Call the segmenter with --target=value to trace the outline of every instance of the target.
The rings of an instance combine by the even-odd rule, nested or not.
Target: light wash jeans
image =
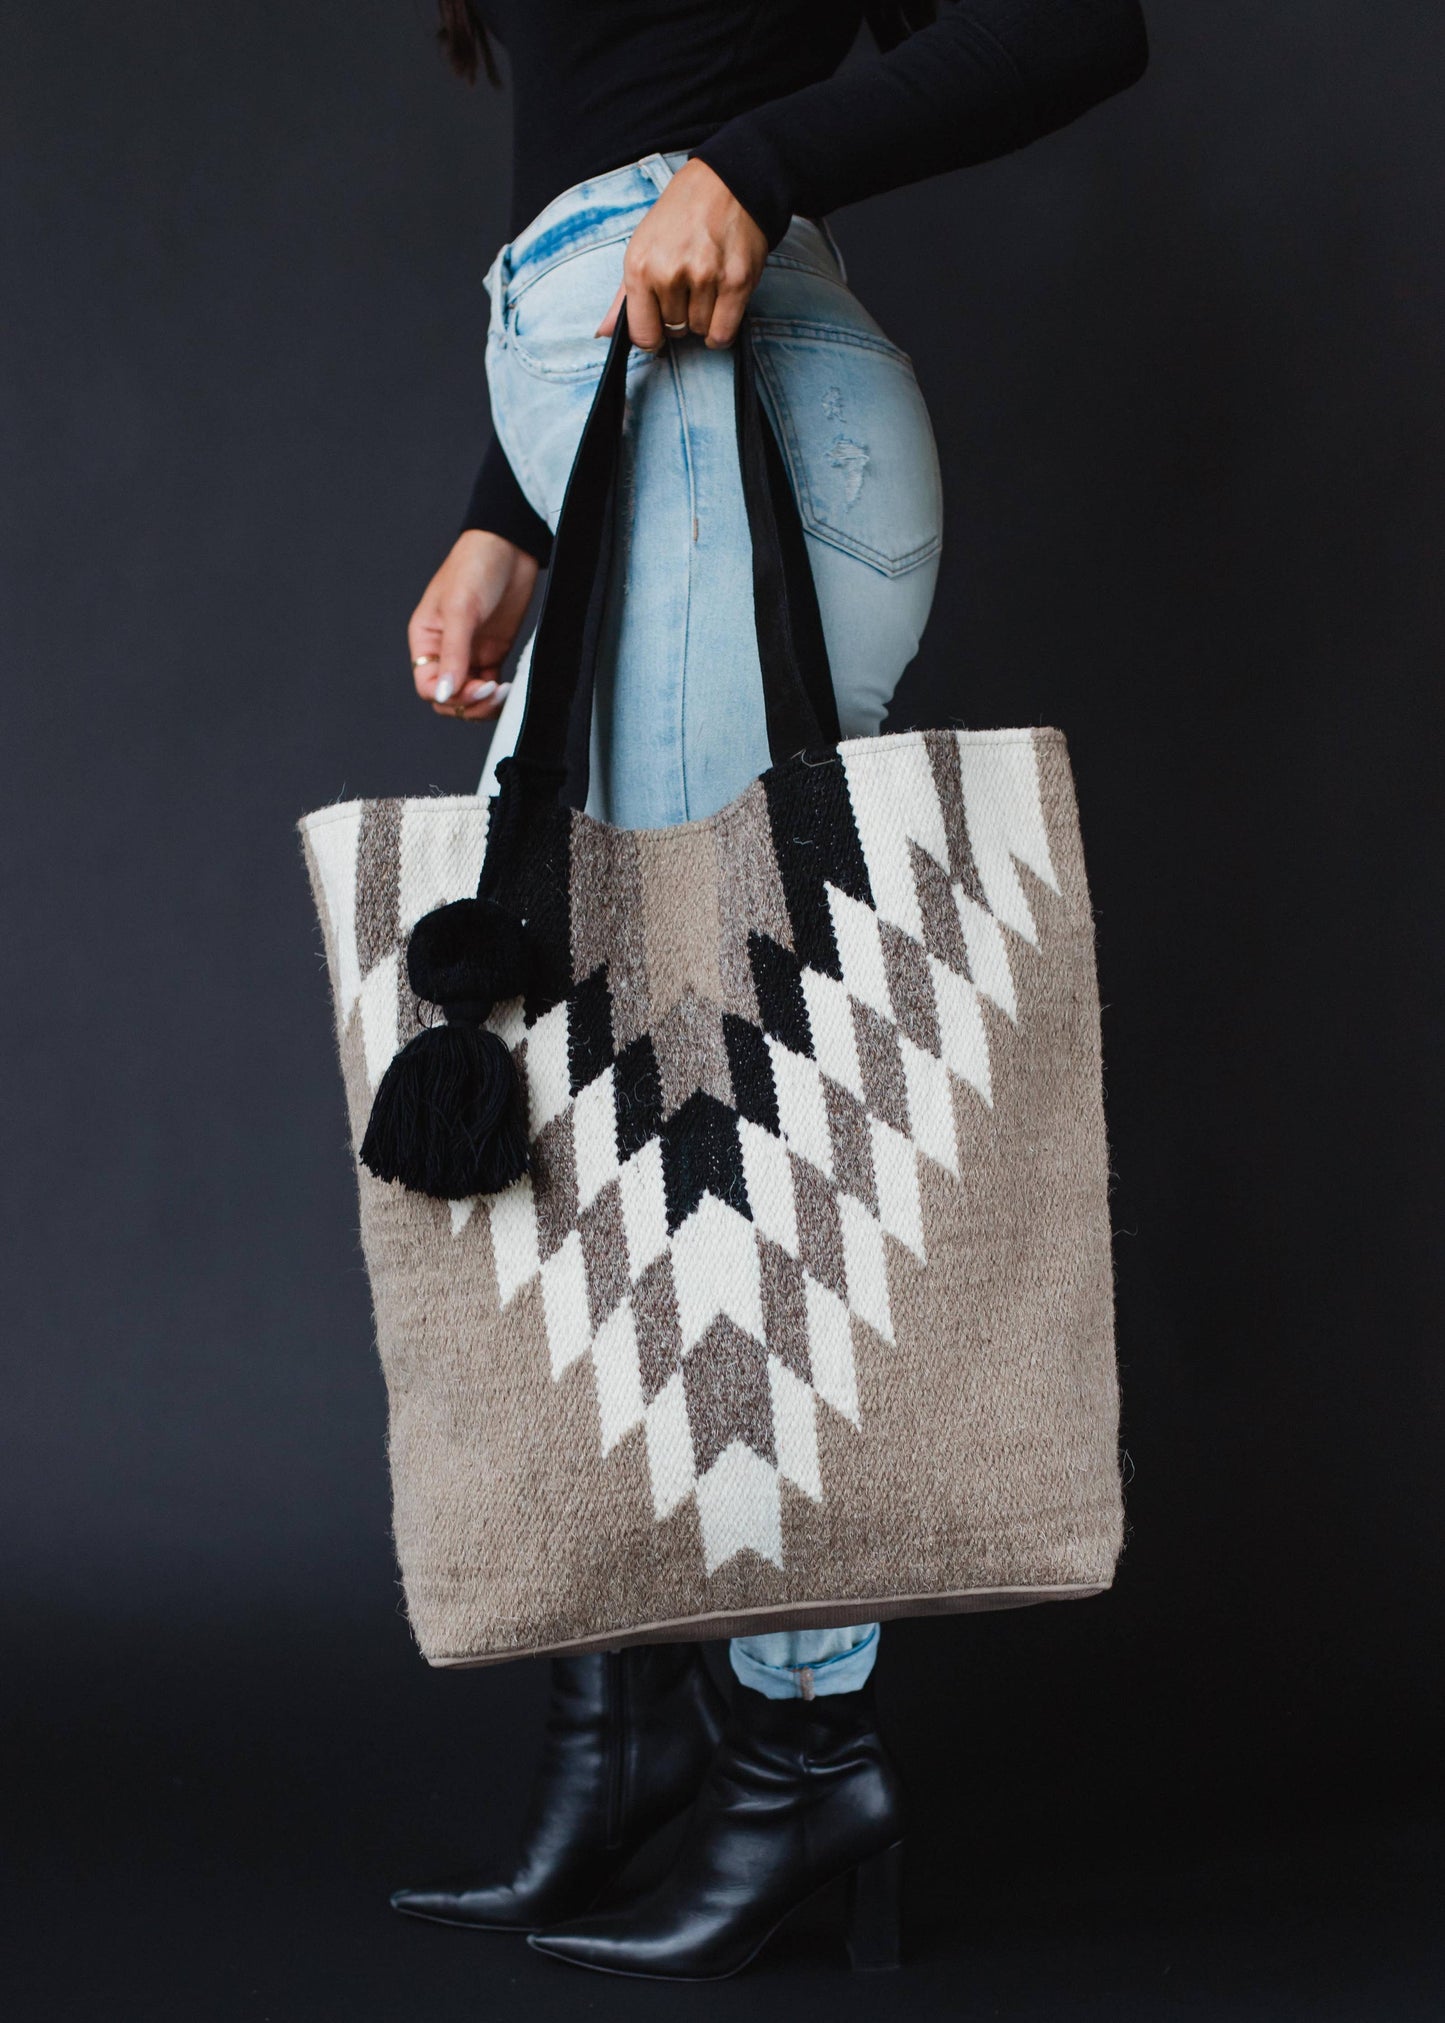
[[[750,549],[736,454],[732,357],[689,337],[631,357],[622,497],[598,678],[588,810],[624,827],[662,827],[715,814],[770,764],[753,621]],[[784,449],[804,523],[845,738],[876,734],[929,614],[936,581],[941,532],[941,487],[933,433],[910,363],[848,290],[841,256],[827,228],[797,217],[769,260],[749,308],[764,396]],[[608,344],[593,335],[620,283],[627,239],[686,155],[656,155],[566,190],[498,254],[486,278],[491,302],[487,371],[494,428],[532,506],[555,528],[568,476]],[[878,1626],[776,1634],[734,1640],[732,1666],[744,1683],[775,1699],[857,1689],[876,1659]],[[480,792],[493,792],[495,764],[515,747],[525,698],[529,645],[496,728]]]

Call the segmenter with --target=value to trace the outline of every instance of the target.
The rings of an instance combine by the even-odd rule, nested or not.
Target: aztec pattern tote
[[[327,953],[360,1185],[362,1233],[388,1390],[396,1541],[414,1633],[432,1663],[464,1666],[527,1653],[1001,1606],[1098,1593],[1111,1583],[1121,1539],[1111,1256],[1093,925],[1065,739],[1059,730],[927,731],[840,742],[815,594],[784,459],[759,398],[748,342],[736,345],[738,425],[772,766],[716,817],[655,831],[613,829],[583,813],[593,674],[625,405],[626,318],[620,319],[562,512],[520,741],[490,806],[472,797],[353,802],[314,812],[301,826]]]

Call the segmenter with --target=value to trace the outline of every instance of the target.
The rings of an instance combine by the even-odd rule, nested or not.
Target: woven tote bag
[[[1093,924],[1066,743],[1058,729],[934,730],[841,741],[807,552],[783,452],[761,402],[747,333],[735,347],[739,453],[753,546],[754,598],[772,764],[717,816],[660,830],[624,831],[583,813],[592,689],[626,402],[626,317],[613,341],[570,479],[534,649],[524,727],[494,796],[357,801],[321,809],[300,824],[329,965],[389,1414],[395,1537],[413,1631],[432,1664],[473,1665],[533,1653],[994,1607],[1093,1594],[1110,1586],[1121,1541],[1112,1273]]]

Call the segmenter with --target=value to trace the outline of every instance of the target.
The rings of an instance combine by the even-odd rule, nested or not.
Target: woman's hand
[[[630,341],[644,350],[657,351],[665,341],[664,325],[683,326],[717,349],[733,342],[747,302],[762,273],[768,250],[765,234],[712,169],[693,158],[674,175],[631,236],[624,261],[624,281],[596,335],[611,335],[623,297],[627,300]]]
[[[500,683],[500,670],[514,642],[531,597],[540,566],[532,556],[495,533],[472,530],[462,533],[429,585],[408,626],[416,692],[440,713],[469,721],[484,721],[498,714],[510,685]]]

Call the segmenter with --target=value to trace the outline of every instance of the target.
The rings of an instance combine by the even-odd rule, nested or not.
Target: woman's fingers
[[[623,283],[618,288],[606,315],[594,335],[599,338],[611,335],[615,327],[617,312],[626,294],[626,287]]]
[[[419,654],[414,651],[412,655],[412,665],[414,686],[419,697],[427,701],[432,699],[436,682],[439,656],[433,645],[432,650],[425,650]],[[413,637],[409,642],[414,648],[419,642]]]
[[[716,293],[712,285],[676,283],[661,289],[642,282],[621,286],[595,336],[609,337],[615,329],[617,312],[625,297],[628,304],[629,338],[642,350],[657,351],[667,337],[675,337],[689,330],[700,336],[708,332]]]
[[[655,284],[641,279],[621,285],[596,335],[600,338],[610,336],[615,328],[618,309],[625,297],[628,305],[629,335],[633,343],[645,350],[656,351],[666,338],[690,333],[707,338],[713,324],[720,295],[720,283],[709,279],[677,278],[665,284]],[[731,327],[735,328],[746,300],[745,292]]]
[[[651,292],[655,301],[662,330],[666,337],[675,337],[686,334],[691,325],[692,305],[699,291],[707,285],[702,278],[702,269],[694,271],[688,268],[666,270],[654,264],[650,274]]]
[[[475,529],[460,536],[413,614],[408,630],[415,689],[439,714],[480,722],[498,714],[509,686],[499,678],[527,611],[539,571],[536,559],[501,536]]]
[[[709,319],[702,331],[710,348],[722,348],[731,344],[737,335],[752,289],[752,277],[741,268],[730,267],[725,269],[711,306]]]
[[[436,713],[460,721],[477,722],[490,720],[500,712],[511,686],[510,682],[499,682],[490,675],[472,674],[457,697],[445,703],[432,703]]]
[[[413,615],[408,627],[408,642],[412,663],[414,685],[418,696],[425,700],[432,700],[440,666],[441,630],[440,612],[430,592]]]
[[[470,676],[473,660],[473,644],[479,616],[474,598],[470,594],[460,593],[443,602],[441,642],[433,700],[438,706],[459,697]]]
[[[627,301],[629,337],[632,343],[645,351],[656,352],[664,343],[664,314],[651,284],[646,278],[627,279],[625,287]]]
[[[657,351],[667,335],[689,330],[715,347],[729,345],[736,336],[746,303],[762,272],[768,253],[767,237],[719,177],[696,159],[684,163],[634,230],[624,260],[624,283],[597,334],[606,336],[614,329],[618,304],[625,293],[631,339],[642,348]]]
[[[441,713],[465,720],[483,720],[497,711],[500,666],[509,642],[489,635],[471,596],[443,606],[443,624],[436,679],[432,689],[433,707]]]
[[[719,284],[715,279],[693,283],[688,294],[686,305],[679,314],[669,317],[670,323],[685,320],[690,331],[696,336],[707,337],[715,312]]]
[[[610,337],[615,329],[618,311],[625,298],[628,306],[629,339],[637,347],[651,351],[659,349],[663,341],[663,313],[650,285],[641,279],[625,280],[617,290],[607,314],[595,333],[596,337]]]

